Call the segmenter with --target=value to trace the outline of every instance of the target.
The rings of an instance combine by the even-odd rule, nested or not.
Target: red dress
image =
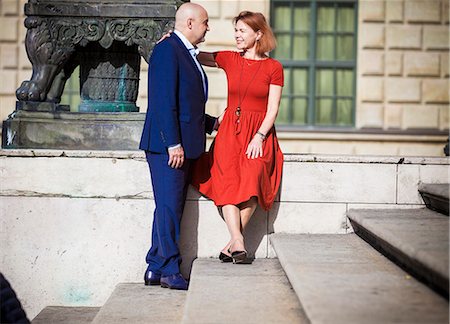
[[[245,153],[248,145],[260,127],[266,114],[270,84],[283,86],[283,68],[279,62],[271,58],[260,60],[251,60],[243,58],[238,52],[223,51],[217,53],[215,58],[217,65],[226,72],[228,84],[228,100],[227,107],[224,117],[209,151],[203,154],[194,165],[192,184],[205,196],[213,200],[217,207],[229,204],[236,205],[256,196],[261,207],[266,210],[270,209],[278,191],[282,174],[283,158],[276,135],[274,126],[268,133],[266,139],[263,143],[263,156],[255,159],[249,159]],[[236,108],[240,105],[240,117],[236,113]]]

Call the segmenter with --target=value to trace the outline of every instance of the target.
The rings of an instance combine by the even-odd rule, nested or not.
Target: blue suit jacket
[[[149,62],[148,83],[148,107],[139,149],[159,153],[167,153],[167,147],[180,143],[183,147],[186,158],[193,159],[198,158],[205,149],[205,132],[211,133],[213,129],[215,118],[205,115],[206,98],[201,75],[190,53],[176,34],[172,33],[170,37],[155,46]]]

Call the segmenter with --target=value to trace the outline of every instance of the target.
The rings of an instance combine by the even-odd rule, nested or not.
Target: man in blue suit
[[[158,285],[173,289],[187,290],[188,283],[180,273],[179,265],[181,260],[178,244],[180,233],[180,222],[184,207],[189,181],[191,163],[205,151],[205,132],[212,133],[216,119],[205,114],[205,106],[207,98],[207,77],[196,57],[198,51],[196,45],[204,41],[208,26],[208,15],[205,9],[197,4],[185,3],[178,9],[175,19],[175,31],[167,38],[155,46],[150,59],[148,78],[148,108],[139,149],[145,150],[151,174],[155,205],[152,233],[152,244],[146,258],[148,266],[144,279],[146,285]]]

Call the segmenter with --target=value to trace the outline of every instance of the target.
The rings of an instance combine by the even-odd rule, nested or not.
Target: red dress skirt
[[[271,58],[263,60],[251,60],[243,58],[238,52],[224,51],[215,54],[217,65],[226,72],[228,84],[228,105],[222,122],[215,138],[208,152],[204,153],[195,163],[193,169],[192,185],[199,190],[201,194],[214,201],[217,206],[221,206],[230,204],[235,205],[246,201],[255,196],[263,209],[270,210],[279,189],[281,179],[283,163],[283,155],[279,146],[274,127],[269,131],[263,144],[263,156],[250,160],[245,153],[248,145],[260,127],[266,114],[269,90],[270,84],[283,86],[283,69],[279,62]],[[239,117],[236,111],[240,105],[240,112]]]

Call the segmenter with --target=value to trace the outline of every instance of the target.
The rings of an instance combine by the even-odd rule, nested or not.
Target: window
[[[318,127],[350,127],[354,125],[356,64],[357,16],[357,0],[343,0],[339,1],[323,0],[271,0],[271,24],[279,45],[272,55],[284,65],[285,83],[277,123],[279,125],[311,126]]]
[[[78,112],[78,107],[81,101],[80,94],[80,77],[79,66],[73,72],[69,79],[67,80],[61,99],[61,105],[70,105],[71,112]]]

